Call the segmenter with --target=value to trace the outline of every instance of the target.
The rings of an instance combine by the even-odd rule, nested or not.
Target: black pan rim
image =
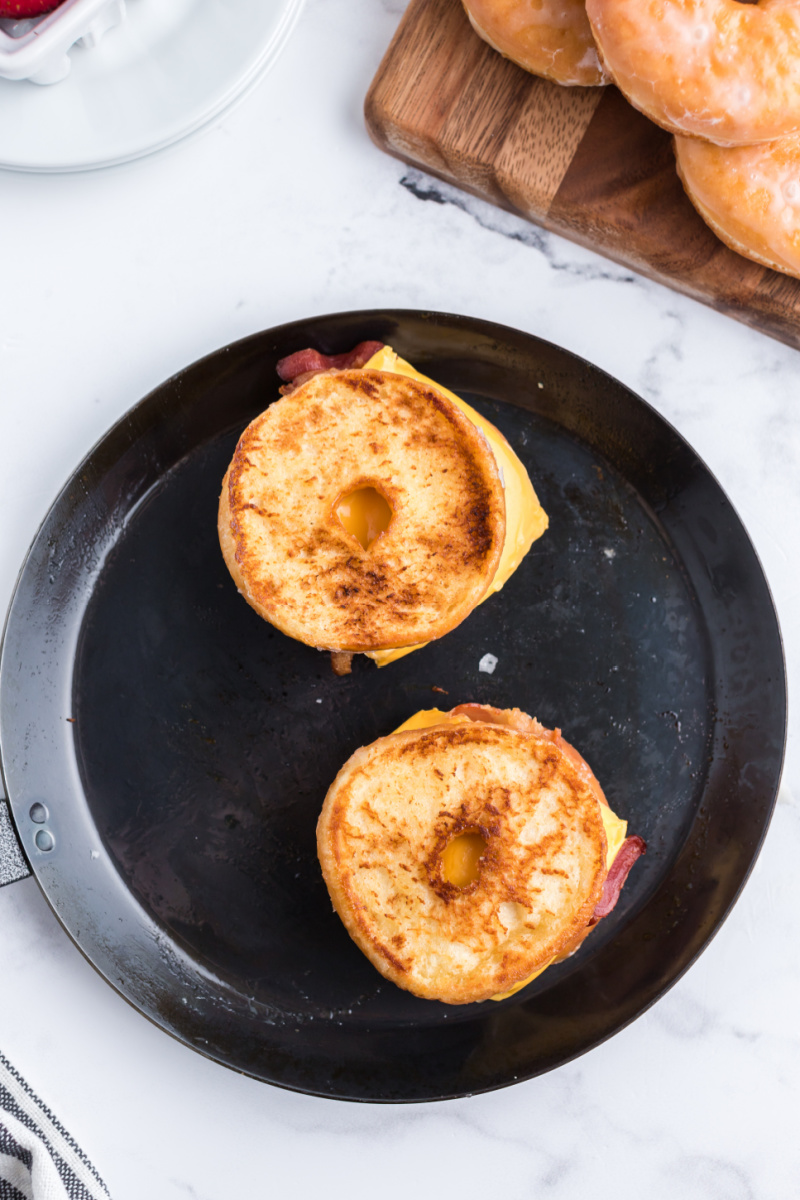
[[[409,309],[375,310],[369,309],[330,314],[291,322],[253,334],[214,351],[173,376],[134,405],[95,444],[61,490],[35,536],[21,568],[6,618],[0,661],[0,696],[7,690],[7,640],[14,607],[32,557],[56,511],[75,482],[92,463],[100,450],[167,388],[179,387],[185,376],[199,368],[212,367],[270,338],[288,353],[300,346],[291,344],[292,337],[312,325],[327,324],[332,328],[343,321],[357,327],[381,319],[399,322],[407,321],[428,322],[430,326],[478,333],[499,343],[517,340],[544,347],[571,360],[580,369],[626,393],[690,452],[727,502],[751,553],[768,597],[782,670],[782,727],[779,738],[782,749],[773,767],[772,795],[765,807],[765,816],[748,865],[728,899],[725,907],[716,915],[713,929],[682,967],[632,1015],[552,1065],[565,1064],[604,1041],[636,1019],[682,977],[722,925],[738,899],[763,845],[778,793],[786,740],[786,677],[782,641],[775,607],[758,556],[735,510],[717,480],[684,439],[652,406],[586,360],[536,337],[499,324],[444,313]],[[87,959],[127,1001],[156,1025],[214,1061],[225,1061],[186,1039],[146,1012],[94,962],[91,955],[74,935],[50,896],[42,863],[35,855],[30,856],[39,885],[56,916]],[[484,1086],[426,1096],[386,1097],[385,1102],[419,1103],[423,1101],[481,1094],[518,1081],[514,1075],[501,1082],[493,1082]],[[374,1102],[385,1098],[319,1091],[271,1078],[271,1083],[296,1091],[357,1101]],[[0,726],[0,778],[6,779],[5,721]],[[14,809],[14,797],[8,797],[21,839],[25,845],[25,828]],[[261,1079],[265,1076],[252,1071],[253,1077]],[[538,1071],[519,1078],[532,1078]],[[233,1068],[248,1073],[246,1067]]]

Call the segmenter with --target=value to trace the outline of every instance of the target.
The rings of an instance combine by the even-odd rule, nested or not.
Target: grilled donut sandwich
[[[418,713],[394,733],[356,751],[340,771],[327,794],[317,826],[318,857],[333,904],[351,937],[383,976],[417,996],[455,1004],[503,998],[519,990],[554,962],[571,954],[595,924],[613,908],[629,868],[646,847],[639,837],[626,838],[627,825],[611,812],[601,788],[584,759],[560,736],[519,711],[467,704],[445,713],[434,710]]]
[[[257,417],[242,434],[222,485],[217,528],[224,559],[242,595],[261,616],[291,637],[334,654],[334,670],[347,671],[352,653],[368,653],[381,665],[451,631],[488,595],[502,586],[548,523],[523,466],[501,434],[457,397],[425,378],[381,344],[368,343],[368,358],[360,346],[350,355],[327,360],[314,352],[302,352],[283,362],[284,395]]]

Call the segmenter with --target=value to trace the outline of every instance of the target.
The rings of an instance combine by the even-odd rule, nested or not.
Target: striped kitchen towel
[[[108,1190],[92,1165],[72,1138],[6,1059],[0,1053],[0,1200],[109,1200]]]

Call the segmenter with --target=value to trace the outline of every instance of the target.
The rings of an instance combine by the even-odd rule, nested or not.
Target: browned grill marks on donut
[[[441,394],[415,380],[386,372],[359,370],[317,374],[261,414],[241,436],[227,475],[220,504],[220,538],[227,564],[245,598],[259,613],[288,634],[324,649],[355,651],[411,645],[441,636],[465,618],[487,591],[499,563],[505,532],[505,500],[497,466],[487,442],[467,417]],[[383,494],[393,513],[389,527],[365,550],[344,530],[334,510],[338,497],[368,485]]]
[[[531,974],[572,945],[586,927],[600,895],[606,875],[606,840],[597,797],[568,754],[546,737],[488,724],[464,723],[395,734],[356,752],[340,773],[327,796],[317,832],[320,860],[333,902],[352,937],[385,976],[419,994],[460,1004],[490,997]],[[475,831],[484,841],[477,878],[459,887],[444,878],[441,856],[452,838]]]

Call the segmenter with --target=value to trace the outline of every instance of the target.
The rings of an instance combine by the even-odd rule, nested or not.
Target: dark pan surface
[[[17,826],[42,887],[69,932],[106,977],[147,1016],[198,1050],[258,1078],[317,1094],[365,1100],[424,1100],[485,1091],[550,1069],[600,1042],[643,1011],[677,979],[715,933],[747,877],[768,824],[778,786],[785,733],[785,679],[777,620],[758,561],[731,505],[692,449],[641,400],[591,366],[536,338],[477,321],[434,314],[368,312],[316,319],[254,336],[198,363],[142,401],[96,448],[61,495],[31,551],[12,606],[0,674],[0,730],[5,774]],[[383,338],[427,373],[464,395],[505,433],[528,468],[552,524],[506,587],[445,639],[382,670],[357,658],[352,677],[336,678],[323,655],[286,638],[256,616],[236,592],[218,550],[215,515],[221,479],[243,426],[276,396],[275,360],[305,344],[338,352],[367,337]],[[505,1002],[454,1008],[418,1000],[382,980],[348,938],[330,906],[315,856],[314,825],[328,785],[354,748],[390,731],[419,707],[448,707],[467,700],[519,707],[560,728],[590,761],[613,807],[648,844],[648,855],[634,867],[619,904],[575,956]],[[54,849],[37,851],[29,809],[36,799],[47,804]],[[477,669],[487,651],[499,659],[491,676]]]

